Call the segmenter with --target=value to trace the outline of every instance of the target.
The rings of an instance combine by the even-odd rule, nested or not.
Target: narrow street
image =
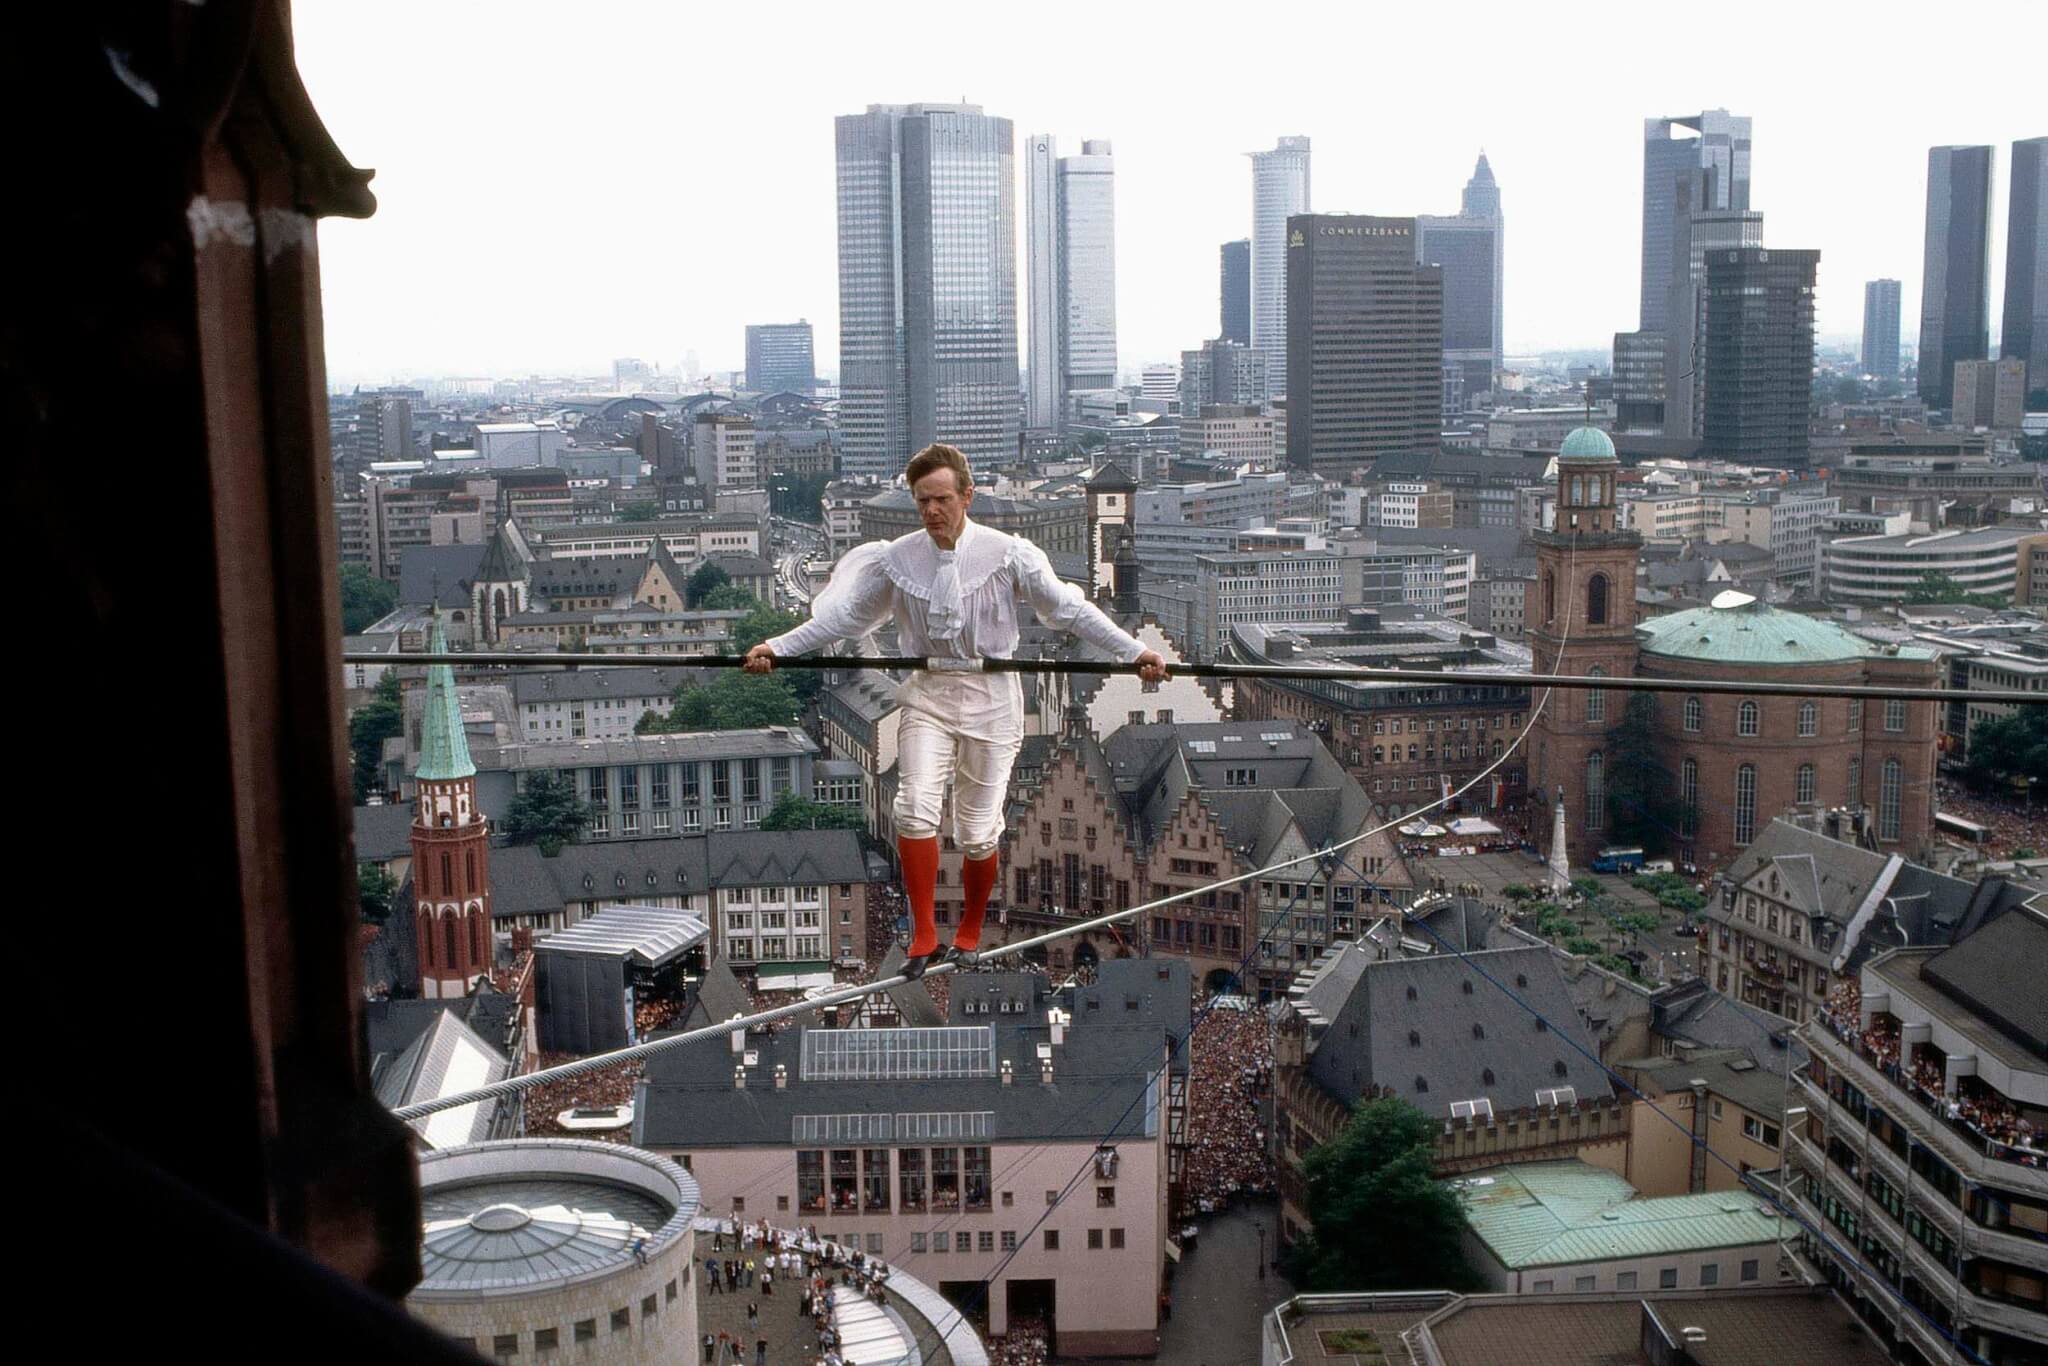
[[[1172,1317],[1162,1325],[1160,1366],[1258,1366],[1261,1324],[1265,1311],[1292,1294],[1291,1287],[1269,1268],[1264,1280],[1258,1279],[1259,1229],[1264,1226],[1266,1257],[1273,1256],[1276,1204],[1268,1200],[1237,1205],[1224,1214],[1195,1217],[1200,1232],[1195,1249],[1180,1262],[1172,1288]]]

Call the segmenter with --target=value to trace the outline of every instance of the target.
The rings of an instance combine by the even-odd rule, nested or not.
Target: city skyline
[[[1772,47],[1694,67],[1715,75],[1672,80],[1654,62],[1624,67],[1594,84],[1566,80],[1531,52],[1575,50],[1580,40],[1536,30],[1466,74],[1486,96],[1438,109],[1419,66],[1362,101],[1331,43],[1232,76],[1234,99],[1218,102],[1209,88],[1226,57],[1108,15],[1102,36],[1172,48],[1155,66],[1183,83],[1138,89],[1047,79],[1061,61],[1058,22],[1005,27],[1000,60],[958,60],[922,33],[948,30],[911,12],[873,31],[795,27],[782,86],[774,95],[697,63],[686,87],[663,79],[672,61],[717,34],[656,8],[561,28],[538,9],[507,8],[482,25],[466,10],[406,10],[407,44],[377,43],[379,8],[306,3],[294,10],[298,52],[310,89],[347,156],[378,171],[376,217],[321,226],[330,376],[368,382],[431,374],[605,373],[613,356],[643,355],[671,369],[692,350],[707,370],[740,369],[744,324],[769,317],[814,319],[820,371],[839,369],[831,119],[871,103],[966,100],[1019,125],[1113,139],[1118,154],[1118,359],[1132,373],[1216,335],[1216,243],[1251,233],[1250,150],[1292,133],[1314,138],[1317,209],[1392,216],[1444,211],[1483,149],[1516,210],[1506,263],[1507,351],[1599,349],[1638,321],[1643,121],[1681,110],[1725,107],[1753,121],[1753,202],[1769,209],[1772,239],[1823,251],[1818,330],[1831,339],[1859,334],[1863,280],[1901,278],[1905,315],[1918,317],[1926,149],[2038,136],[2018,82],[1974,80],[1975,51],[1945,32],[1918,45],[1928,99],[1860,111],[1856,138],[1841,137],[1839,99],[1812,81],[1811,51],[1825,46],[1835,70],[1887,59],[1887,39],[1795,15]],[[588,194],[554,189],[566,164],[586,183],[636,179],[634,213],[594,214]],[[727,211],[706,211],[700,151],[719,154],[722,179],[755,177]],[[458,73],[510,87],[551,89],[548,100],[480,100]],[[2008,182],[2002,168],[1993,192],[1993,271],[2002,282]],[[470,209],[481,185],[518,198],[519,212],[480,217]],[[1388,20],[1385,42],[1426,36],[1419,16]],[[746,142],[736,154],[724,131],[733,112],[745,113]],[[1699,38],[1704,49],[1741,46],[1734,34]],[[2013,4],[1987,21],[2028,21]],[[1433,109],[1428,121],[1401,116],[1418,103]]]

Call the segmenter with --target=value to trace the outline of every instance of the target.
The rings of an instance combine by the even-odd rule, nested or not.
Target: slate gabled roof
[[[1327,1093],[1347,1107],[1383,1086],[1435,1117],[1447,1117],[1452,1101],[1487,1098],[1499,1113],[1533,1106],[1538,1091],[1572,1086],[1580,1099],[1604,1099],[1613,1093],[1606,1074],[1591,1060],[1598,1050],[1577,1014],[1556,959],[1547,948],[1530,947],[1367,963],[1347,999],[1309,1058],[1310,1077]],[[1505,992],[1480,976],[1478,968],[1508,987],[1548,1022],[1544,1026]]]
[[[493,919],[559,911],[567,902],[616,901],[659,896],[693,896],[726,886],[859,883],[869,880],[858,834],[846,830],[750,831],[598,841],[566,845],[552,858],[543,856],[535,846],[496,846],[490,851]]]
[[[2028,908],[2009,910],[1946,950],[1929,957],[1921,966],[1920,976],[2039,1056],[2048,1055],[2048,991],[2042,991],[2040,976],[2043,965],[2048,963],[2048,920]]]

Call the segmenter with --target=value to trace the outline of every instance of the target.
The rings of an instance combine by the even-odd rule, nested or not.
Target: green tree
[[[791,791],[778,798],[760,824],[762,830],[783,831],[806,830],[863,830],[864,822],[859,812],[818,802]]]
[[[708,562],[696,569],[689,577],[685,590],[687,604],[693,608],[698,607],[707,593],[730,584],[730,575],[721,568]]]
[[[1661,765],[1654,733],[1655,702],[1651,693],[1630,694],[1620,724],[1610,733],[1604,763],[1608,794],[1609,824],[1617,843],[1639,845],[1652,854],[1662,851],[1678,817],[1671,774]]]
[[[1949,576],[1938,571],[1931,570],[1923,573],[1913,587],[1907,591],[1906,603],[1920,605],[1961,605],[1992,609],[2001,608],[2010,605],[2008,599],[2002,595],[1970,592]]]
[[[1584,902],[1589,903],[1598,902],[1605,895],[1602,886],[1596,878],[1589,876],[1583,876],[1572,880],[1571,891]]]
[[[622,523],[642,523],[658,520],[660,508],[655,501],[625,503],[617,508],[616,519]]]
[[[388,921],[397,887],[387,871],[379,865],[360,862],[358,869],[360,912],[362,923],[381,927]]]
[[[1512,901],[1519,903],[1538,899],[1540,895],[1537,889],[1525,884],[1513,883],[1505,886],[1501,889],[1502,896]]]
[[[373,792],[382,791],[381,770],[384,741],[402,733],[403,719],[399,697],[399,681],[395,669],[386,669],[379,681],[372,701],[359,708],[350,716],[348,725],[352,760],[352,776],[355,802],[362,805]]]
[[[1310,1151],[1304,1162],[1313,1227],[1294,1249],[1291,1271],[1296,1284],[1315,1291],[1348,1292],[1469,1288],[1475,1282],[1459,1247],[1464,1218],[1455,1192],[1434,1177],[1434,1147],[1438,1123],[1406,1100],[1390,1097],[1361,1101],[1338,1136]]]
[[[397,600],[397,587],[377,577],[365,566],[353,562],[341,565],[339,577],[343,635],[356,635],[393,610]]]
[[[1567,952],[1576,955],[1599,955],[1602,951],[1602,946],[1595,940],[1581,936],[1574,936],[1566,939],[1563,945]]]
[[[577,796],[573,780],[559,771],[543,770],[529,775],[524,786],[508,805],[499,825],[512,844],[539,844],[544,852],[563,843],[578,842],[591,817],[591,806]]]
[[[750,591],[728,582],[708,590],[695,604],[699,610],[715,611],[748,610],[759,605],[757,598]]]
[[[1970,734],[1966,765],[1966,775],[1975,784],[1983,786],[2035,778],[2037,787],[2048,783],[2048,706],[2019,707],[2015,715],[1980,722]]]
[[[645,713],[635,729],[640,734],[711,730],[747,729],[794,724],[799,710],[797,699],[782,675],[761,676],[730,671],[708,685],[686,684],[677,689],[672,707],[666,716],[653,712]]]

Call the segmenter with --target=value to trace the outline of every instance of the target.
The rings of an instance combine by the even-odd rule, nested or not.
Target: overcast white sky
[[[1820,331],[1858,333],[1865,279],[1902,279],[1907,344],[1916,338],[1927,147],[1946,143],[1997,143],[1991,327],[1998,329],[2010,141],[2048,132],[2038,68],[2048,43],[2048,4],[1998,0],[1969,7],[1967,23],[1930,22],[1924,7],[1794,4],[1719,12],[1651,5],[1322,5],[918,4],[451,3],[446,0],[297,0],[298,61],[317,107],[346,157],[374,170],[379,212],[363,223],[329,219],[321,228],[329,374],[337,382],[443,374],[601,373],[623,355],[674,365],[691,349],[708,370],[741,366],[745,323],[810,319],[822,369],[837,358],[833,117],[879,102],[970,100],[1077,153],[1081,137],[1111,138],[1117,159],[1119,341],[1124,368],[1169,358],[1217,332],[1217,244],[1250,233],[1250,151],[1297,132],[1314,138],[1314,208],[1377,214],[1451,213],[1482,146],[1501,185],[1506,222],[1506,339],[1509,350],[1606,345],[1637,322],[1642,118],[1723,106],[1754,119],[1753,199],[1771,247],[1821,249]]]

